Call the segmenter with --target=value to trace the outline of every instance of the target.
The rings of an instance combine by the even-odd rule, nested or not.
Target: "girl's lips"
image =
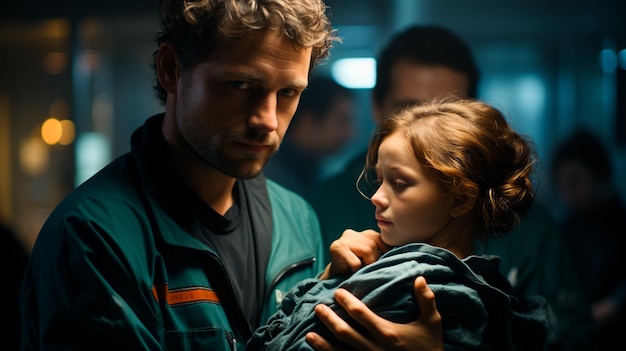
[[[377,223],[380,225],[381,224],[391,224],[391,222],[390,221],[385,219],[386,218],[376,216]]]

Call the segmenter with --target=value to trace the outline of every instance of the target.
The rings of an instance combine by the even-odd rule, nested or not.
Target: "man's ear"
[[[168,93],[172,93],[176,91],[179,71],[178,58],[175,49],[168,43],[162,43],[159,47],[157,53],[157,58],[156,62],[157,68],[157,77],[161,85]]]
[[[473,208],[476,201],[475,197],[467,195],[457,195],[454,199],[454,203],[450,210],[450,215],[453,217],[461,217],[467,213]]]

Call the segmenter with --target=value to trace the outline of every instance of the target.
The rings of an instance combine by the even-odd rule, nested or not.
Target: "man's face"
[[[563,162],[557,169],[555,174],[556,188],[562,203],[568,211],[574,214],[584,214],[592,211],[601,205],[604,183],[596,177],[592,169],[581,162],[574,160],[568,160]]]
[[[452,95],[460,97],[466,97],[468,92],[469,86],[468,78],[465,74],[442,65],[429,65],[414,63],[407,61],[399,61],[394,64],[391,73],[391,88],[382,103],[375,101],[373,103],[373,117],[378,124],[397,109],[408,105],[425,101],[434,98]]]
[[[311,49],[298,48],[287,38],[271,31],[257,31],[239,40],[232,39],[222,40],[219,49],[182,76],[178,83],[176,102],[176,127],[181,137],[195,152],[202,161],[223,173],[235,178],[249,178],[257,176],[278,147],[295,112],[301,93],[307,85],[311,56]]]

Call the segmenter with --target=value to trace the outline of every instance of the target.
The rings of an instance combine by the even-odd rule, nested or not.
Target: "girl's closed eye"
[[[401,191],[405,190],[408,186],[408,184],[407,183],[403,181],[398,179],[399,180],[394,180],[392,184],[393,184],[394,189],[397,191]]]

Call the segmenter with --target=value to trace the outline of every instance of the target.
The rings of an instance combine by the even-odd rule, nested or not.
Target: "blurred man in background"
[[[575,266],[584,291],[590,302],[590,312],[595,323],[590,350],[603,350],[610,349],[622,342],[622,334],[626,327],[626,257],[623,253],[626,243],[626,231],[623,224],[626,213],[626,208],[613,183],[613,165],[609,154],[601,140],[591,132],[584,130],[574,132],[559,144],[555,150],[552,161],[552,176],[563,211],[559,219],[563,236],[567,245],[572,251]]]

